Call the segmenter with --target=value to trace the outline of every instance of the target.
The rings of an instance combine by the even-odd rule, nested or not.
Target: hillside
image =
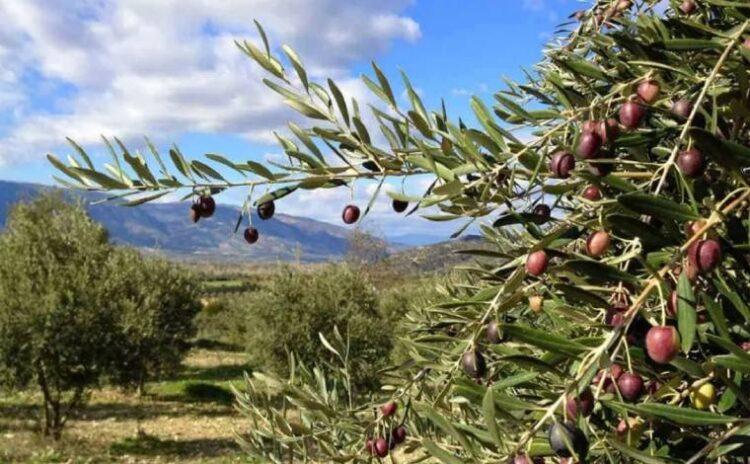
[[[255,216],[253,220],[261,230],[261,238],[257,245],[251,247],[246,244],[240,234],[232,234],[239,212],[239,207],[218,205],[214,217],[192,225],[188,217],[189,203],[151,203],[135,208],[128,208],[109,203],[93,204],[104,197],[99,193],[69,192],[65,195],[81,197],[86,204],[92,217],[103,224],[109,231],[113,242],[134,246],[149,252],[160,253],[174,259],[240,262],[285,261],[298,259],[303,262],[314,262],[340,259],[345,254],[348,246],[348,229],[309,219],[280,214],[276,214],[271,220],[261,221]],[[40,192],[55,188],[34,184],[0,181],[0,224],[4,225],[10,207],[17,202],[31,199]]]

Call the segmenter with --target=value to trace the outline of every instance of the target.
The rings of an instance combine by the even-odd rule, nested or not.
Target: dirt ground
[[[23,393],[0,398],[0,462],[123,463],[226,463],[249,462],[235,442],[235,435],[243,425],[242,417],[234,410],[231,401],[230,383],[241,384],[244,371],[248,369],[246,356],[242,353],[201,349],[190,352],[184,363],[184,370],[173,379],[148,384],[144,398],[110,388],[94,391],[85,409],[67,423],[61,442],[55,443],[39,435],[37,418],[40,412],[39,399],[35,393]]]

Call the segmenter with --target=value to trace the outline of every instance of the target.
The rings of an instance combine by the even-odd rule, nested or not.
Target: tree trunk
[[[60,400],[59,398],[51,402],[51,409],[52,413],[51,422],[51,432],[53,440],[57,441],[61,438],[62,424],[62,420]]]
[[[137,395],[142,398],[145,394],[145,374],[142,369],[139,375],[137,387]]]
[[[36,365],[38,383],[43,394],[43,421],[41,425],[42,436],[49,436],[52,428],[52,418],[50,413],[51,403],[51,397],[43,367],[41,362],[37,362]]]

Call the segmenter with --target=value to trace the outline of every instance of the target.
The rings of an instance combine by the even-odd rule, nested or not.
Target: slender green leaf
[[[628,209],[640,214],[644,214],[661,219],[673,219],[679,221],[697,220],[701,217],[687,205],[680,204],[668,199],[643,193],[629,193],[621,195],[617,198],[618,202]]]
[[[688,353],[692,346],[696,332],[696,313],[695,306],[696,302],[691,283],[687,276],[687,273],[683,272],[680,276],[677,289],[678,299],[677,309],[678,323],[678,327],[681,339],[682,348],[683,352]]]

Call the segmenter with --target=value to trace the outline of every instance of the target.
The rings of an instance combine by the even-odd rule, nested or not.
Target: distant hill
[[[61,190],[70,198],[81,198],[86,204],[90,215],[107,228],[114,243],[136,247],[148,253],[161,254],[173,259],[203,262],[207,261],[246,264],[274,261],[298,261],[308,263],[339,260],[348,252],[350,229],[310,219],[276,213],[269,221],[262,221],[254,214],[253,221],[262,233],[257,245],[247,246],[241,235],[242,228],[237,235],[233,232],[240,209],[238,207],[219,204],[212,218],[192,224],[188,217],[189,202],[173,203],[150,203],[135,207],[125,207],[109,202],[99,202],[105,198],[102,193]],[[431,244],[437,238],[426,236],[401,236],[387,245],[391,255],[385,261],[412,272],[429,272],[442,270],[469,261],[472,257],[455,253],[455,250],[481,247],[482,243],[478,236],[467,236],[460,239]],[[29,201],[41,192],[61,189],[37,184],[0,181],[0,228],[4,226],[10,207],[20,201]]]
[[[218,204],[214,217],[192,225],[188,217],[189,203],[151,203],[132,208],[124,207],[111,203],[91,204],[104,198],[102,194],[65,191],[68,196],[78,196],[83,199],[91,216],[108,228],[113,242],[134,246],[146,251],[163,254],[171,258],[194,260],[231,261],[280,261],[299,260],[303,262],[314,262],[340,259],[347,252],[349,229],[309,219],[280,214],[265,222],[254,216],[253,221],[261,231],[261,238],[255,246],[247,246],[240,233],[232,234],[240,209],[236,207]],[[56,188],[34,184],[0,181],[0,224],[4,225],[10,206],[19,201],[28,201],[40,192]]]
[[[493,249],[480,236],[468,235],[461,238],[429,245],[406,249],[392,254],[382,263],[410,273],[419,274],[437,272],[448,270],[457,266],[475,261],[478,257],[467,254],[457,253],[462,250]]]

